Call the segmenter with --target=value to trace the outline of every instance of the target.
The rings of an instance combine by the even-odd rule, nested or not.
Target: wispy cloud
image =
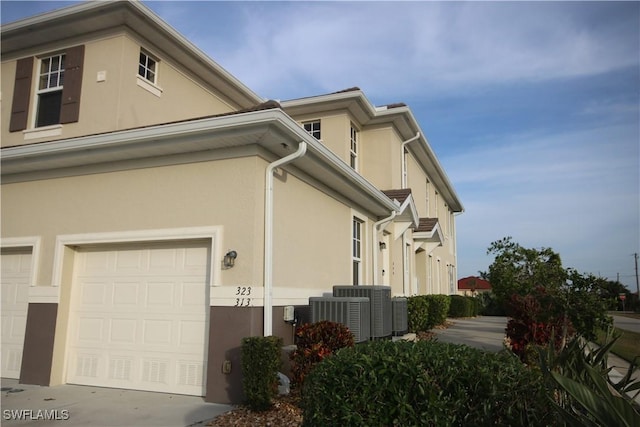
[[[461,3],[415,2],[382,3],[323,2],[317,3],[273,3],[244,5],[235,29],[234,42],[225,46],[218,32],[205,28],[190,30],[221,63],[258,91],[270,95],[302,96],[308,94],[309,83],[322,90],[330,91],[357,84],[374,94],[387,93],[395,97],[420,90],[442,91],[463,90],[479,85],[507,83],[517,81],[535,81],[591,75],[634,65],[637,61],[639,45],[638,39],[619,37],[632,26],[637,26],[637,4],[613,5],[598,3],[491,3],[479,2]],[[591,20],[605,13],[613,16],[594,25]],[[207,6],[213,14],[220,3],[212,2]]]
[[[523,244],[531,247],[552,246],[564,256],[565,264],[591,273],[594,266],[602,265],[609,251],[632,250],[637,247],[640,230],[640,154],[638,144],[638,130],[624,126],[618,126],[544,136],[536,135],[522,135],[505,138],[494,147],[487,146],[443,159],[448,171],[455,179],[458,191],[465,202],[466,213],[458,219],[458,232],[464,244],[459,244],[459,257],[463,262],[476,269],[486,268],[491,261],[484,253],[491,241],[510,235]],[[625,266],[612,262],[620,270]]]

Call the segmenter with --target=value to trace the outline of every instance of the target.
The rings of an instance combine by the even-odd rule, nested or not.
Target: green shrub
[[[269,409],[272,404],[272,398],[277,396],[278,388],[278,378],[277,374],[281,366],[281,358],[280,360],[281,348],[283,343],[280,337],[271,336],[267,337],[248,337],[242,339],[241,353],[243,380],[243,389],[248,404],[253,410],[262,411]]]
[[[507,311],[504,304],[498,301],[495,295],[491,292],[484,292],[478,295],[479,310],[478,314],[489,316],[506,316]]]
[[[290,354],[292,377],[292,386],[296,387],[302,384],[306,375],[311,371],[315,365],[341,348],[354,346],[354,338],[348,327],[340,323],[324,321],[308,324],[304,324],[296,330],[296,344],[297,348]]]
[[[426,295],[429,302],[429,312],[428,329],[431,329],[436,326],[444,324],[446,320],[449,310],[450,303],[450,299],[448,295]]]
[[[408,328],[409,332],[415,333],[429,330],[429,301],[426,295],[411,296],[407,300],[408,322]]]
[[[473,317],[477,314],[476,307],[475,299],[471,297],[464,296],[458,295],[451,295],[450,298],[449,317],[457,318],[462,317]]]
[[[334,356],[324,359],[308,376],[303,388],[302,402],[304,426],[432,426],[555,425],[539,371],[528,370],[509,352],[489,353],[465,346],[428,341],[408,342],[374,341],[338,351]]]

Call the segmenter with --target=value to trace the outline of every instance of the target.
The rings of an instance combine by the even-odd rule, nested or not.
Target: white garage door
[[[205,395],[205,376],[209,307],[208,278],[209,264],[208,246],[205,242],[187,243],[182,242],[128,247],[97,247],[80,249],[76,258],[71,308],[67,378],[68,383],[195,395]]]
[[[1,345],[1,356],[2,360],[1,371],[1,377],[19,379],[25,333],[28,304],[28,293],[32,260],[31,249],[3,249],[1,257],[1,296],[2,300],[1,307],[2,334]]]

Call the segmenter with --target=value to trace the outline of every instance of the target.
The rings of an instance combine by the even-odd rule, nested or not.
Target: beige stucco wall
[[[351,284],[351,209],[335,199],[315,189],[290,174],[286,174],[286,181],[274,178],[274,286],[279,287],[311,289],[310,295],[320,296],[323,290],[329,292],[334,284]]]
[[[235,159],[124,171],[3,185],[1,194],[2,210],[1,223],[3,237],[41,236],[42,244],[38,274],[36,280],[37,285],[51,286],[55,240],[58,235],[208,226],[224,226],[223,248],[233,248],[241,255],[237,263],[243,267],[222,271],[222,284],[253,284],[261,282],[262,263],[261,252],[256,249],[262,242],[262,224],[256,221],[256,210],[262,202],[262,175],[259,170],[263,161],[255,156]]]
[[[381,272],[384,256],[389,256],[389,264],[385,282],[390,284],[394,295],[410,295],[416,293],[450,293],[448,265],[456,266],[455,231],[450,229],[449,219],[450,211],[432,180],[427,188],[428,173],[419,163],[410,151],[407,155],[407,187],[411,188],[414,201],[419,217],[433,217],[437,215],[444,240],[442,246],[432,249],[429,245],[426,252],[414,252],[418,249],[412,240],[412,232],[408,230],[406,240],[411,246],[409,264],[410,278],[405,280],[403,256],[403,238],[392,233],[389,237],[390,244],[385,255],[375,252],[378,257],[378,280],[382,281]],[[401,145],[403,141],[393,126],[389,123],[360,128],[359,153],[359,173],[380,190],[402,188],[402,164]],[[322,142],[349,165],[349,143],[351,122],[357,124],[347,111],[336,111],[296,116],[295,119],[301,122],[320,119],[321,123]],[[371,243],[367,243],[366,277],[369,282],[374,273],[371,260],[375,253],[370,247]],[[371,233],[370,227],[378,218],[371,218],[366,227],[367,233]],[[382,239],[382,234],[375,237],[376,242]],[[344,259],[350,259],[350,253],[346,253]],[[393,231],[393,226],[386,229]],[[350,274],[347,278],[349,284]]]
[[[1,77],[2,100],[0,116],[2,120],[2,147],[105,132],[230,112],[236,109],[215,92],[215,88],[205,88],[189,77],[189,73],[159,55],[158,74],[158,87],[162,89],[160,97],[137,85],[137,72],[140,48],[145,44],[123,33],[85,42],[85,53],[79,122],[63,125],[61,135],[57,136],[25,140],[23,132],[8,132],[15,75],[16,59],[3,61]],[[28,129],[33,129],[34,125],[38,61],[34,61],[34,74],[28,123]],[[56,46],[35,55],[44,55],[69,46]],[[98,72],[105,72],[105,81],[97,81]],[[150,53],[156,53],[150,48]]]
[[[378,127],[366,128],[361,132],[362,136],[361,153],[361,166],[360,173],[373,184],[378,188],[383,190],[400,188],[401,167],[400,158],[400,141],[398,135],[391,127],[387,126],[383,127],[377,126]]]

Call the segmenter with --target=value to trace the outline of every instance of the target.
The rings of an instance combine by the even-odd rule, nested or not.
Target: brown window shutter
[[[79,118],[80,102],[83,69],[84,53],[85,49],[83,45],[70,48],[65,51],[65,62],[64,81],[62,95],[62,103],[60,115],[60,123],[68,123],[77,122]]]
[[[15,81],[9,129],[10,132],[21,131],[27,128],[27,123],[31,89],[34,57],[30,57],[21,59],[17,61]]]

